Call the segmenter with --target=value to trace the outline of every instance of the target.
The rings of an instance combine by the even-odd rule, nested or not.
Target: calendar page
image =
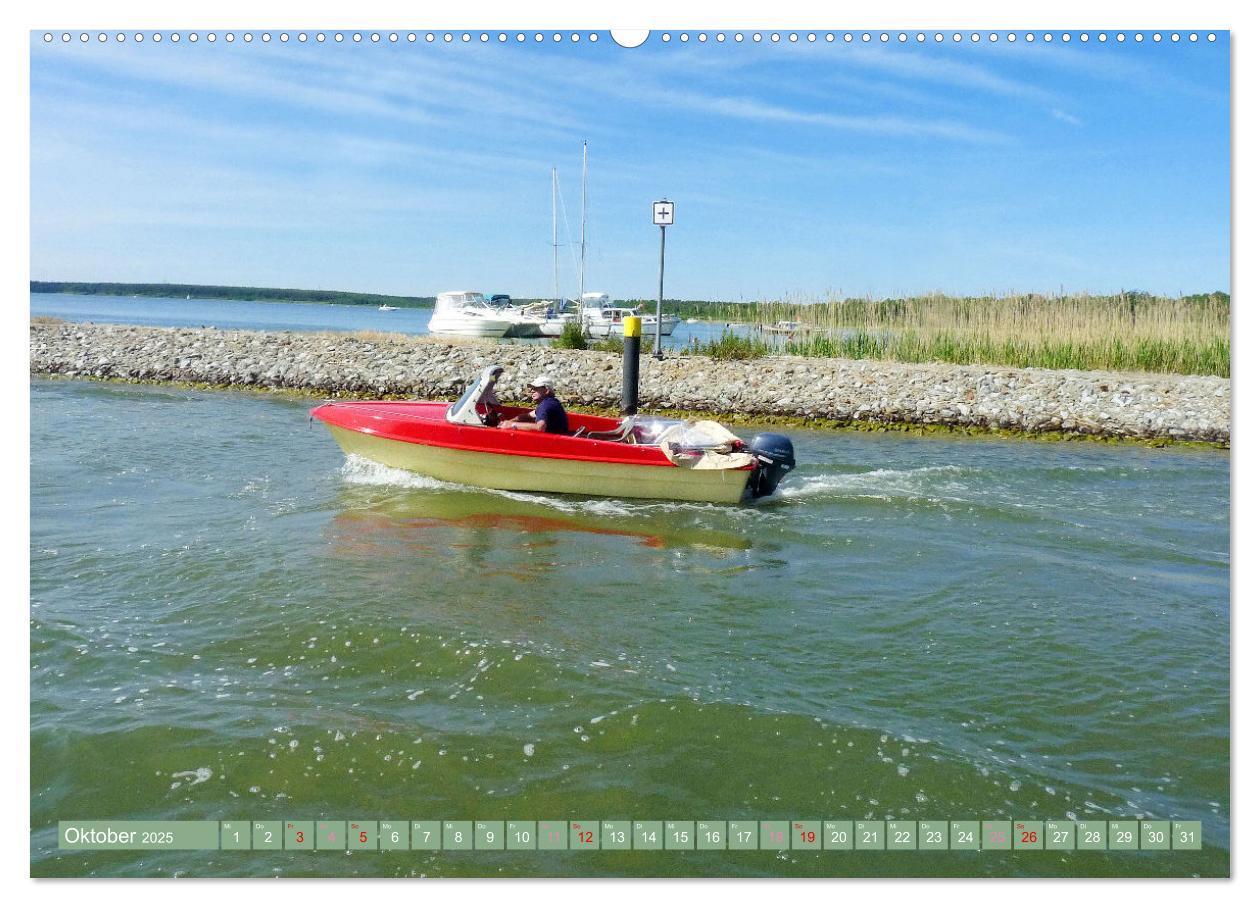
[[[927,27],[831,27],[523,28],[414,27],[424,10],[357,28],[347,27],[111,27],[58,20],[29,33],[30,263],[30,874],[35,877],[1220,878],[1231,874],[1231,32],[1225,27],[1108,28]]]

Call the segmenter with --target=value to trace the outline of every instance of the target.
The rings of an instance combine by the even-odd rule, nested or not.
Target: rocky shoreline
[[[864,423],[970,427],[1032,433],[1062,433],[1112,438],[1200,441],[1228,444],[1230,437],[1230,380],[1218,377],[1115,373],[806,358],[781,356],[736,362],[673,354],[660,361],[642,358],[640,409]],[[621,355],[487,342],[448,342],[437,338],[363,333],[299,333],[44,322],[36,319],[30,326],[30,373],[84,378],[196,383],[222,386],[304,390],[334,396],[399,396],[454,399],[472,376],[493,362],[506,368],[499,385],[505,398],[524,399],[524,382],[541,371],[554,376],[559,396],[570,406],[617,407],[621,396]]]

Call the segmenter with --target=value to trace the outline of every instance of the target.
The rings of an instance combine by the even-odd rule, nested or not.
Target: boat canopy
[[[486,423],[478,409],[500,405],[494,390],[497,380],[504,370],[500,365],[493,365],[484,369],[478,378],[471,383],[460,398],[448,408],[446,418],[448,422],[465,425],[482,426]]]
[[[446,291],[438,294],[435,304],[435,314],[442,313],[453,313],[467,307],[475,307],[480,308],[488,306],[483,293],[472,291]]]

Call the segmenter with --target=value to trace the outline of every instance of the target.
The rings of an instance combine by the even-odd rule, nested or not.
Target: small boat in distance
[[[387,304],[383,304],[378,307],[379,311],[386,312],[398,311],[399,307],[391,306]]]
[[[781,320],[772,325],[763,327],[762,331],[773,334],[791,335],[802,329],[800,321],[786,320]]]
[[[473,291],[446,291],[438,294],[428,328],[429,334],[469,337],[502,338],[511,327],[511,322],[499,314],[486,300],[483,294]]]
[[[654,338],[657,332],[656,327],[657,320],[655,314],[643,313],[639,307],[618,307],[613,305],[607,293],[593,292],[583,294],[582,323],[587,333],[593,337],[618,336],[622,331],[625,316],[635,315],[641,317],[642,336],[646,338]],[[664,336],[670,336],[681,321],[677,316],[663,314],[661,319],[660,334]]]
[[[634,416],[621,419],[569,412],[570,435],[499,428],[498,421],[528,412],[527,408],[500,406],[494,392],[503,367],[490,365],[455,402],[331,401],[311,410],[311,417],[325,423],[343,451],[387,466],[423,474],[439,480],[492,489],[733,504],[771,494],[795,464],[793,445],[785,436],[766,432],[746,443],[716,423]]]

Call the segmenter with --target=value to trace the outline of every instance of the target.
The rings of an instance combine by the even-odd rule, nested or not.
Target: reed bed
[[[902,361],[1001,365],[1063,369],[1088,369],[1230,376],[1230,297],[1221,293],[1174,298],[1138,293],[1112,295],[951,297],[940,295],[884,300],[860,299],[709,304],[704,318],[765,328],[783,321],[798,321],[801,327],[782,343],[783,352],[797,355]]]

